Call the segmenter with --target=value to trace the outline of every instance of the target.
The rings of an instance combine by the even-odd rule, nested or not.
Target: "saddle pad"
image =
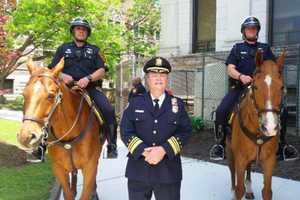
[[[77,86],[72,87],[72,90],[74,90],[78,92],[79,92],[80,95],[82,95],[89,106],[95,114],[101,126],[104,122],[102,113],[101,112],[97,107],[94,102],[91,98],[86,90],[81,88]]]

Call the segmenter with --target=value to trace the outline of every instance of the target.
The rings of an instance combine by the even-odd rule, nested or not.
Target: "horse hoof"
[[[91,198],[91,200],[100,200],[100,199],[97,193],[93,194],[93,196]]]
[[[246,193],[245,198],[248,199],[255,199],[254,194],[252,193]]]

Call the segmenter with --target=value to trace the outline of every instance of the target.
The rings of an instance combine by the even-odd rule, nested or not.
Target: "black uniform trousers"
[[[128,188],[129,200],[151,200],[152,195],[154,192],[155,199],[158,200],[180,200],[180,195],[181,181],[174,183],[168,183],[170,184],[162,183],[148,183],[134,180],[128,179]]]

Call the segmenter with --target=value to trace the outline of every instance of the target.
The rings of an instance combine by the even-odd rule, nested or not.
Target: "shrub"
[[[199,116],[192,116],[191,119],[192,126],[193,130],[193,132],[198,132],[204,128],[204,123],[203,119]]]

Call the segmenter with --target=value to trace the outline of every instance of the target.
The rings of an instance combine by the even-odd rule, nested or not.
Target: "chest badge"
[[[69,49],[66,49],[65,53],[67,54],[71,54],[72,53],[71,49],[67,48]]]
[[[178,105],[177,98],[172,98],[171,101],[172,107],[172,111],[173,113],[177,113],[178,111]]]
[[[87,48],[86,51],[87,54],[93,54],[93,49],[89,48]]]

